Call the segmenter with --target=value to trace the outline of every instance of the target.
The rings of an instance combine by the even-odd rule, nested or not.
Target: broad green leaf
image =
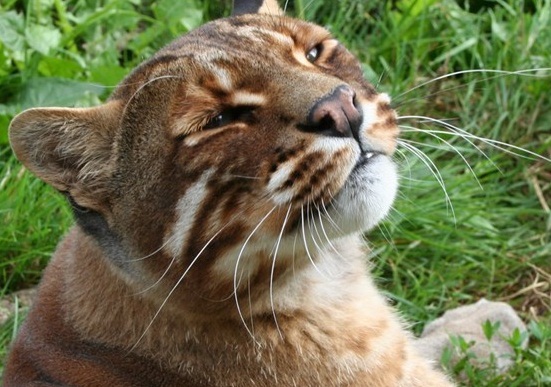
[[[495,321],[497,322],[493,323],[489,320],[486,320],[482,325],[482,329],[485,336],[488,341],[491,341],[493,337],[499,330],[501,323],[500,321]]]
[[[39,73],[44,76],[47,77],[74,78],[81,70],[82,72],[82,67],[75,61],[70,59],[47,56],[47,57],[42,58],[38,66]]]
[[[131,51],[141,52],[149,46],[166,31],[166,27],[161,23],[155,23],[133,39],[127,46]]]
[[[111,65],[109,66],[99,66],[91,69],[91,74],[90,81],[101,84],[107,87],[108,90],[113,90],[116,85],[124,78],[129,71],[119,66]]]
[[[2,78],[9,74],[11,70],[11,65],[9,57],[5,51],[2,43],[0,41],[0,84],[4,82]]]
[[[540,341],[544,339],[544,333],[539,324],[536,322],[532,320],[529,324],[528,327],[531,334],[538,340],[540,340]]]
[[[38,25],[32,25],[27,28],[25,33],[28,45],[36,51],[44,55],[48,55],[50,51],[58,47],[61,40],[61,35],[60,31],[53,27],[49,27]]]
[[[17,13],[14,11],[8,11],[0,15],[0,41],[8,48],[14,52],[14,56],[19,60],[23,59],[25,45],[24,26],[24,18],[22,14]]]
[[[182,24],[187,31],[191,30],[197,27],[202,23],[203,19],[203,11],[200,9],[189,9],[185,16],[180,19],[180,23]]]
[[[160,0],[154,5],[153,9],[156,19],[168,26],[169,28],[176,25],[180,24],[188,30],[192,29],[200,25],[202,21],[202,11],[195,1],[189,0],[180,1],[176,2],[172,0]],[[183,31],[172,31],[175,32],[185,32]]]
[[[33,107],[46,106],[65,106],[69,107],[76,106],[86,106],[91,104],[93,99],[95,99],[105,91],[104,87],[95,84],[75,81],[61,78],[33,78],[23,85],[20,97],[20,102],[22,109]]]

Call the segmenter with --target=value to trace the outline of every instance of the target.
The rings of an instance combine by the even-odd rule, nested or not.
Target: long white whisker
[[[403,153],[405,152],[398,148],[396,151],[405,161],[406,162],[409,173],[409,177],[407,179],[411,181],[412,179],[413,181],[412,175],[411,164],[409,158]],[[401,179],[405,179],[405,177],[401,175]]]
[[[446,133],[449,135],[454,135],[460,137],[467,142],[481,154],[498,170],[500,170],[499,168],[487,154],[469,138],[463,135],[463,133],[453,129],[453,125],[446,126],[447,123],[443,120],[437,120],[441,126],[447,127],[451,131]],[[402,128],[408,128],[412,129],[416,131],[437,134],[439,132],[431,129],[424,129],[408,126],[398,125]],[[443,141],[440,136],[434,136],[437,138]],[[417,121],[420,123],[427,124],[422,121]],[[463,131],[467,134],[469,132]]]
[[[277,255],[281,241],[290,213],[292,207],[292,203],[290,203],[285,217],[282,226],[280,233],[277,240],[273,257],[270,275],[270,302],[273,316],[275,324],[276,324],[276,328],[281,339],[283,339],[283,335],[280,329],[277,318],[276,314],[274,301],[273,294],[273,289],[274,277]]]
[[[250,328],[253,335],[254,337],[254,320],[253,315],[252,300],[251,296],[250,279],[250,274],[249,276],[248,274],[247,279],[248,298],[249,308],[250,320],[251,328]]]
[[[322,207],[327,218],[336,231],[341,233],[342,235],[342,231],[340,227],[332,218],[328,211],[326,206],[324,202],[322,202]],[[330,190],[326,191],[330,197],[330,204],[332,204],[334,200],[334,196]],[[333,208],[334,208],[336,213],[339,215],[338,211],[336,209],[333,204]]]
[[[466,141],[484,157],[494,168],[500,172],[502,172],[498,165],[490,158],[488,154],[484,151],[470,139],[466,137],[463,133],[458,133],[452,129],[448,132],[435,130],[431,129],[422,129],[414,127],[408,126],[404,126],[400,125],[401,128],[410,128],[412,131],[425,133],[430,135],[438,139],[443,142],[447,143],[447,141],[437,135],[440,134],[445,134],[454,137],[458,137]],[[450,150],[445,147],[439,147],[423,143],[422,145],[425,147],[432,147],[433,149],[446,150]],[[406,140],[412,143],[421,144],[410,140]],[[401,130],[404,132],[409,131],[407,130]]]
[[[132,95],[129,99],[125,106],[126,107],[130,104],[139,93],[146,87],[152,83],[159,80],[168,79],[173,79],[173,78],[177,79],[181,77],[174,75],[165,75],[163,76],[158,76],[149,80],[145,83],[140,86]]]
[[[318,208],[318,215],[319,219],[320,227],[325,238],[329,246],[339,257],[343,258],[340,252],[333,244],[330,239],[325,229],[321,211]],[[322,207],[325,208],[324,204],[322,199]]]
[[[167,295],[155,314],[144,331],[140,337],[130,350],[130,352],[136,348],[137,346],[145,336],[160,313],[168,301],[171,296],[177,288],[181,283],[187,274],[191,269],[195,263],[210,244],[224,229],[227,226],[225,225],[217,232],[211,237],[190,263],[187,268]]]
[[[318,243],[317,242],[313,231],[315,231],[320,239],[322,239],[317,231],[313,214],[313,210],[314,209],[310,210],[310,204],[311,202],[308,202],[306,214],[308,215],[307,223],[311,238],[318,252],[318,253],[322,251],[322,249]],[[313,206],[313,202],[312,201],[312,206]]]
[[[238,255],[235,266],[234,275],[234,284],[233,282],[234,290],[234,296],[238,313],[243,324],[248,333],[255,343],[257,343],[256,339],[253,333],[248,326],[245,320],[243,315],[239,304],[238,291],[237,292],[238,286],[237,276],[239,264],[244,251],[249,241],[255,233],[269,216],[273,213],[277,206],[274,206],[260,221],[251,232],[245,241]]]
[[[451,130],[459,132],[461,137],[475,139],[506,153],[514,155],[522,158],[531,159],[531,158],[507,149],[510,148],[515,150],[545,161],[551,162],[551,159],[526,149],[500,141],[474,135],[465,130],[440,120],[429,117],[411,115],[413,116],[402,116],[397,119],[412,119],[425,120],[442,126]],[[433,133],[451,135],[452,133],[444,131],[433,131]]]
[[[450,132],[443,132],[447,134],[447,135],[459,137],[466,141],[482,155],[489,161],[491,162],[491,160],[487,154],[469,138],[466,138],[463,134],[456,131],[450,128]],[[433,129],[428,129],[420,128],[412,126],[404,125],[399,125],[401,132],[409,132],[428,133],[432,133],[437,134],[441,132]],[[437,136],[433,136],[439,140],[444,141],[441,137]],[[427,124],[424,122],[418,122],[418,123]]]
[[[441,141],[451,148],[455,153],[459,155],[459,156],[467,167],[481,189],[483,188],[476,174],[467,160],[459,150],[447,140],[441,138],[435,134],[429,131],[418,130],[424,132]],[[422,143],[415,141],[407,139],[402,139],[401,141],[407,142],[413,145],[418,145],[420,146],[427,145]],[[417,128],[409,127],[414,130]]]
[[[408,143],[398,139],[398,144],[409,150],[419,158],[427,167],[435,177],[437,181],[441,187],[444,193],[446,200],[450,207],[450,210],[454,219],[454,223],[456,221],[455,212],[451,200],[449,196],[443,179],[438,169],[432,160],[423,152],[412,145]]]
[[[301,207],[301,220],[302,236],[305,249],[308,257],[313,266],[319,274],[325,277],[325,274],[321,272],[315,263],[315,262],[310,252],[308,247],[308,243],[306,237],[305,228],[304,213],[304,209],[305,208]]]
[[[162,280],[167,274],[175,261],[176,261],[176,257],[174,256],[173,256],[169,264],[163,273],[156,282],[151,285],[148,287],[134,294],[137,295],[143,294],[145,293],[152,289],[159,284]]]
[[[175,236],[172,236],[166,240],[160,247],[151,253],[147,255],[142,257],[129,260],[129,262],[136,262],[144,260],[153,256],[159,252],[165,247],[174,239],[175,239]]]
[[[520,75],[528,77],[542,78],[546,77],[541,75],[535,74],[530,74],[537,72],[551,71],[551,68],[535,68],[533,69],[527,69],[515,71],[498,70],[486,69],[477,69],[465,70],[449,73],[432,79],[428,81],[422,83],[394,97],[394,99],[398,99],[403,96],[415,90],[425,86],[432,83],[448,78],[459,75],[473,73],[493,74],[497,74],[502,76],[511,75]]]

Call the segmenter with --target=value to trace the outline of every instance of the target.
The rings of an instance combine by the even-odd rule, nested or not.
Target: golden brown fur
[[[374,226],[387,213],[396,192],[396,174],[390,158],[396,144],[396,117],[387,99],[364,80],[357,60],[321,27],[282,16],[274,1],[237,3],[238,16],[212,22],[173,42],[129,75],[105,105],[91,109],[35,109],[22,113],[12,123],[10,134],[14,152],[31,171],[66,195],[74,207],[77,224],[61,243],[44,275],[36,303],[11,350],[5,374],[5,386],[445,386],[451,384],[412,348],[410,336],[373,285],[365,265],[360,233]]]

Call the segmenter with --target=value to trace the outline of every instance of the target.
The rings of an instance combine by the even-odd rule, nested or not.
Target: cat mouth
[[[354,168],[354,170],[355,170],[364,166],[378,158],[385,155],[381,152],[373,151],[370,151],[366,152],[362,152]]]

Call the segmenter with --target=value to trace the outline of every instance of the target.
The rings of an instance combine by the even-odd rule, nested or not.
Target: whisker
[[[447,140],[441,138],[435,134],[427,130],[426,133],[436,138],[444,143],[457,154],[458,154],[473,176],[475,180],[481,189],[483,189],[482,185],[479,180],[476,174],[467,160],[459,150]],[[402,141],[406,142],[413,145],[426,146],[433,148],[438,148],[433,145],[428,145],[424,143],[419,142],[407,139],[402,139]],[[412,130],[416,128],[411,127]],[[423,132],[425,131],[419,130]]]
[[[176,256],[173,256],[169,264],[163,273],[156,282],[151,285],[148,287],[140,291],[135,293],[134,295],[138,295],[146,293],[152,289],[156,286],[162,281],[169,271],[173,264],[176,260]]]
[[[463,133],[458,133],[452,130],[448,132],[439,131],[431,129],[423,129],[410,126],[404,126],[400,125],[400,128],[408,128],[411,130],[401,130],[404,132],[412,131],[420,133],[425,133],[430,135],[436,138],[452,147],[451,143],[449,143],[437,134],[444,134],[455,137],[459,137],[467,142],[475,149],[497,170],[502,173],[500,167],[490,158],[488,154],[484,151],[470,139],[466,137]],[[450,149],[445,147],[440,147],[423,143],[416,142],[408,139],[407,141],[411,143],[419,144],[425,147],[430,147],[436,149],[447,151]],[[455,150],[460,154],[459,150]]]
[[[464,136],[458,135],[461,137],[466,141],[489,161],[495,168],[501,172],[499,168],[487,154],[470,139]],[[442,126],[443,126],[447,124],[453,127],[453,125],[447,123],[448,120],[437,120],[442,124],[438,124]],[[417,130],[421,131],[426,132],[428,133],[429,129],[423,129],[411,127],[408,128]],[[451,132],[459,134],[453,129],[449,127],[447,128],[449,128]],[[426,124],[426,122],[422,121],[418,121],[419,123]],[[443,140],[438,136],[435,137],[441,140]],[[433,130],[431,133],[435,133]],[[465,133],[469,133],[466,130]],[[434,122],[430,121],[428,121],[432,123]],[[399,126],[402,127],[402,125]]]
[[[409,173],[409,177],[407,178],[403,176],[400,176],[400,179],[406,179],[410,181],[412,181],[414,180],[411,173],[412,173],[411,164],[409,159],[401,149],[397,148],[396,151],[396,153],[400,155],[405,162],[406,162]],[[404,141],[403,138],[402,141]]]
[[[262,178],[254,176],[236,175],[231,174],[226,176],[230,177],[252,180],[259,180]]]
[[[138,262],[144,260],[153,256],[159,252],[171,242],[176,237],[172,236],[168,238],[161,246],[151,253],[147,255],[142,257],[129,260],[129,262]]]
[[[130,352],[134,350],[145,336],[151,327],[154,322],[157,318],[171,296],[183,280],[192,267],[201,255],[215,238],[222,232],[227,225],[225,225],[216,233],[211,237],[203,247],[197,254],[192,261],[165,298],[159,307],[157,311],[149,323],[144,331],[135,344],[131,347]]]
[[[296,246],[298,238],[298,233],[295,233],[295,237],[293,243],[292,263],[292,267],[293,275],[296,276],[296,273],[295,268],[296,270],[295,260]]]
[[[143,89],[152,83],[159,80],[168,79],[177,79],[181,78],[180,76],[172,75],[168,74],[170,75],[158,76],[149,80],[143,84],[134,92],[125,105],[125,109]]]
[[[240,260],[247,245],[249,241],[255,233],[269,216],[274,212],[277,207],[278,206],[274,206],[260,221],[251,232],[245,241],[238,255],[235,266],[234,275],[234,284],[233,282],[234,290],[234,298],[236,303],[236,307],[241,320],[244,326],[248,333],[255,343],[257,343],[256,339],[253,333],[248,326],[245,320],[243,315],[239,304],[238,293],[237,291],[238,287],[237,274]]]
[[[483,79],[485,80],[489,80],[493,78],[501,76],[514,75],[519,75],[527,77],[542,78],[547,77],[541,75],[535,74],[531,74],[537,72],[551,71],[551,68],[534,68],[532,69],[527,69],[515,71],[511,71],[490,69],[477,69],[463,70],[450,73],[439,76],[428,81],[422,83],[406,91],[395,96],[394,98],[398,99],[407,94],[413,91],[435,82],[448,78],[453,77],[458,75],[474,73],[491,74],[497,74],[496,76]]]
[[[282,225],[281,230],[276,243],[275,250],[273,256],[271,269],[270,276],[270,302],[273,316],[275,324],[276,324],[276,328],[281,339],[283,339],[283,335],[280,329],[277,318],[276,314],[274,301],[273,294],[273,289],[274,277],[277,255],[281,241],[290,213],[292,207],[292,203],[290,203],[285,217]]]
[[[410,144],[401,140],[398,140],[398,144],[409,150],[421,160],[431,172],[435,177],[437,181],[441,187],[444,193],[447,204],[448,203],[454,222],[456,221],[455,211],[454,210],[453,205],[447,191],[443,178],[434,162],[422,151]]]
[[[316,231],[317,235],[321,238],[319,234],[315,225],[315,222],[313,214],[313,210],[310,210],[310,204],[314,205],[313,204],[313,202],[309,201],[307,205],[307,210],[306,214],[308,215],[307,221],[309,232],[310,230],[310,235],[315,246],[319,254],[323,250],[319,245],[317,242],[313,231]]]
[[[289,0],[286,0],[284,4],[283,11],[285,14],[287,11],[287,9],[289,4]]]
[[[304,212],[304,208],[302,205],[301,210],[301,222],[302,236],[305,249],[308,257],[313,266],[318,273],[323,276],[326,277],[324,273],[320,271],[320,270],[315,263],[315,262],[310,252],[308,247],[308,243],[306,237],[305,229]]]
[[[344,258],[341,254],[339,250],[334,246],[326,232],[325,228],[323,224],[323,220],[321,211],[317,210],[318,214],[320,226],[327,242],[329,246],[340,258]],[[322,207],[326,207],[323,204],[323,199],[322,202]]]
[[[440,134],[446,134],[451,135],[455,132],[463,138],[475,139],[480,141],[503,152],[527,159],[532,160],[532,157],[546,161],[551,163],[551,159],[521,147],[512,144],[475,135],[463,129],[448,123],[431,117],[411,115],[412,116],[402,116],[397,119],[412,119],[423,120],[434,123],[450,130],[452,132],[442,131],[432,131],[433,133]],[[513,149],[522,153],[517,153],[516,153],[507,148]],[[527,154],[533,157],[525,156],[523,153]]]
[[[250,278],[250,274],[249,276],[248,274],[247,279],[248,300],[249,305],[250,325],[252,334],[253,332],[253,337],[254,335],[254,320],[253,315],[252,300],[251,295]]]
[[[322,202],[322,207],[324,211],[326,217],[338,233],[339,231],[342,235],[342,230],[338,224],[334,221],[328,211],[326,206],[324,202]],[[327,192],[330,197],[330,204],[334,206],[333,207],[338,216],[340,216],[340,215],[336,209],[333,204],[334,199],[335,199],[333,194],[329,189]]]

